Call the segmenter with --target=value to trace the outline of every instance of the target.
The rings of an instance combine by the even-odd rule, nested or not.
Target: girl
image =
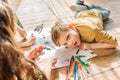
[[[45,70],[43,71],[41,71],[35,63],[30,60],[26,59],[23,55],[23,53],[19,47],[16,43],[14,39],[15,29],[16,31],[15,27],[14,14],[12,10],[10,9],[8,5],[2,2],[0,2],[0,80],[50,80],[50,76],[51,70],[52,64],[53,66],[52,61],[53,63],[55,62],[51,57],[49,66],[47,66],[47,69],[43,69]],[[48,71],[44,71],[46,70],[47,70]]]

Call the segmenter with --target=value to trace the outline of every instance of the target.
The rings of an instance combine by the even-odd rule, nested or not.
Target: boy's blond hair
[[[51,38],[53,42],[54,42],[56,46],[60,46],[59,42],[58,41],[60,37],[60,36],[64,36],[65,35],[61,35],[61,33],[69,30],[68,25],[67,24],[63,24],[61,21],[57,21],[53,27],[51,29]]]

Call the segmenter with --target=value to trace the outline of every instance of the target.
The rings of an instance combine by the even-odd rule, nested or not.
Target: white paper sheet
[[[57,49],[55,53],[55,56],[58,57],[58,62],[57,60],[56,68],[57,68],[69,65],[70,60],[71,56],[81,55],[85,55],[86,56],[81,59],[85,59],[86,60],[94,57],[97,56],[94,52],[94,55],[93,52],[90,50],[79,50],[78,54],[75,53],[78,51],[78,48],[68,48],[62,47],[64,48]]]

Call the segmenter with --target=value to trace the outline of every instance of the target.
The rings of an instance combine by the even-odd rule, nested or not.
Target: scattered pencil
[[[66,80],[70,80],[72,76],[74,79],[75,80],[88,80],[88,74],[90,73],[89,70],[88,70],[86,65],[88,65],[88,63],[85,59],[85,61],[81,60],[81,57],[86,57],[84,55],[81,55],[77,56],[72,56],[70,61],[70,65],[68,67]],[[77,52],[79,52],[78,50]]]
[[[40,34],[43,29],[43,24],[36,26],[34,30],[34,32],[38,32]]]

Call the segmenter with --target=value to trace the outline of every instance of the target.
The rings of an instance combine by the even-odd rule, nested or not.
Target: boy
[[[112,48],[116,48],[118,44],[117,41],[117,39],[113,36],[104,31],[103,30],[103,20],[107,19],[109,15],[109,10],[103,9],[104,10],[100,9],[102,10],[97,9],[93,8],[95,9],[87,10],[83,10],[78,13],[77,14],[76,19],[70,23],[69,24],[65,24],[58,22],[52,27],[51,32],[51,36],[54,43],[58,46],[74,47],[78,47],[84,50],[89,49],[95,49]],[[105,11],[108,12],[108,16],[107,17],[105,16],[104,18],[102,11],[105,12]]]

